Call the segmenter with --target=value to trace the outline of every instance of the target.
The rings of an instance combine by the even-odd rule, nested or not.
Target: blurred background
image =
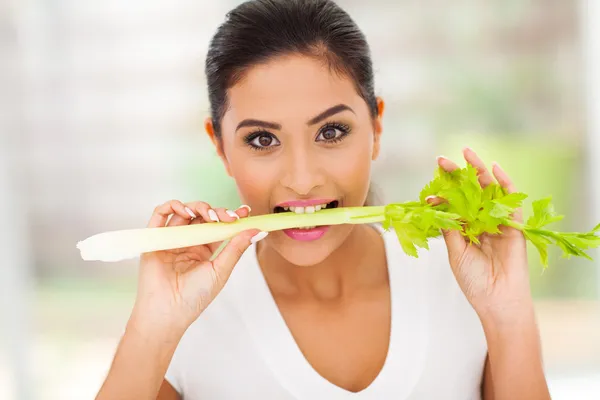
[[[92,399],[105,376],[134,300],[136,281],[136,260],[107,264],[81,261],[75,243],[98,232],[144,226],[155,205],[170,199],[201,200],[227,208],[239,205],[234,183],[226,175],[201,125],[209,109],[202,66],[210,38],[228,10],[241,2],[234,0],[131,0],[127,1],[35,0],[0,0],[0,208],[4,216],[0,230],[0,399]],[[376,91],[387,100],[382,158],[376,162],[374,180],[384,201],[410,201],[432,176],[438,153],[457,159],[463,146],[471,146],[490,162],[496,160],[512,175],[519,189],[536,199],[552,194],[557,210],[568,217],[556,227],[565,230],[588,230],[600,221],[600,122],[600,30],[589,22],[600,20],[600,2],[593,0],[510,0],[494,1],[456,0],[450,3],[437,0],[339,0],[363,29],[370,41],[376,70]],[[593,251],[596,261],[562,259],[557,252],[551,253],[549,269],[543,270],[535,252],[531,251],[531,272],[549,382],[554,399],[600,399],[600,255]]]

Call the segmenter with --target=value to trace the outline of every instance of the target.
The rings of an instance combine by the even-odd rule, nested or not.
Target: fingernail
[[[499,164],[498,162],[494,161],[492,162],[492,166],[495,166],[502,170],[502,168]]]
[[[226,210],[226,214],[237,219],[241,219],[240,218],[235,212],[230,210]]]
[[[193,218],[197,218],[196,216],[190,208],[186,207],[185,206],[185,211]]]
[[[242,208],[247,208],[250,213],[251,211],[251,207],[247,205],[240,205],[242,206],[238,207],[238,210]]]
[[[428,201],[433,199],[437,196],[431,195],[429,197],[428,195],[425,199],[426,202],[428,202]]]
[[[472,151],[474,150],[468,146],[465,146],[463,149],[465,150]]]
[[[209,217],[212,221],[216,222],[220,222],[220,221],[216,213],[213,209],[209,209],[208,212]]]
[[[251,238],[251,243],[253,244],[265,238],[268,234],[268,232],[262,231],[260,232]]]
[[[442,155],[440,155],[435,158],[438,160],[438,161],[442,159],[446,159],[448,158]]]

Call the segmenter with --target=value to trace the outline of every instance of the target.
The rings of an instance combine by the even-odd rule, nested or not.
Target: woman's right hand
[[[146,325],[150,324],[152,329],[160,327],[179,331],[183,333],[221,291],[239,259],[252,242],[262,239],[266,234],[255,229],[245,231],[235,236],[231,240],[214,260],[209,260],[222,242],[170,250],[143,253],[140,258],[138,291],[132,315],[133,320]],[[250,210],[249,206],[242,206],[235,211],[219,208],[213,209],[207,203],[199,202],[183,203],[177,200],[173,200],[156,207],[148,224],[149,228],[195,224],[206,222],[232,222],[239,218],[248,217]]]

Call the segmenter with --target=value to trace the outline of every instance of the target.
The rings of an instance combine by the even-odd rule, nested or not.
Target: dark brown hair
[[[228,13],[225,21],[218,29],[211,41],[206,60],[205,69],[214,130],[217,137],[221,136],[221,121],[227,108],[227,90],[242,78],[245,70],[254,65],[266,62],[273,57],[297,53],[322,59],[333,71],[349,77],[353,80],[358,93],[366,102],[373,118],[377,115],[377,104],[374,92],[374,80],[370,50],[364,35],[349,15],[331,0],[251,0],[243,3]]]

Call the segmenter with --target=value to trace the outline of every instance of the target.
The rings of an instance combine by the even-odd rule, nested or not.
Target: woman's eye
[[[249,145],[256,149],[264,149],[275,146],[279,145],[279,141],[271,134],[267,133],[260,133],[252,137],[246,138]]]
[[[326,130],[322,132],[322,135],[325,140],[331,140],[336,138],[337,137],[337,133],[336,129],[332,128],[327,128]]]
[[[318,135],[316,140],[319,141],[332,142],[336,142],[340,140],[348,134],[349,128],[341,125],[339,126],[326,126],[322,128]]]

